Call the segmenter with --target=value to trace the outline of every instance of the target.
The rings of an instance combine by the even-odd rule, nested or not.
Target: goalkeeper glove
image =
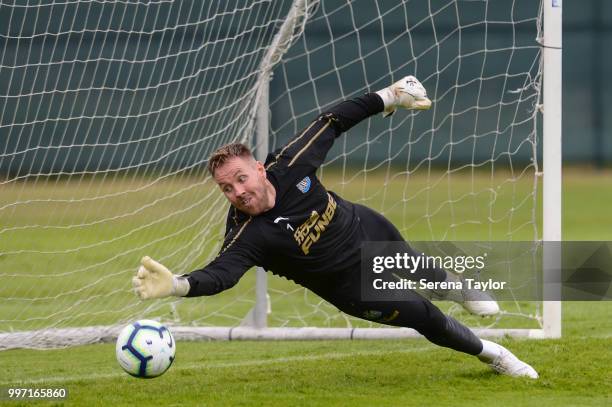
[[[431,106],[431,101],[428,99],[426,91],[422,84],[413,76],[407,76],[388,87],[376,92],[383,100],[385,107],[383,116],[388,116],[394,113],[399,106],[406,109],[421,110],[428,110]]]
[[[140,267],[138,269],[137,274],[132,280],[134,290],[138,297],[143,300],[147,299],[162,298],[170,296],[184,296],[189,292],[190,286],[188,281],[185,277],[173,275],[166,267],[147,256],[142,258]]]

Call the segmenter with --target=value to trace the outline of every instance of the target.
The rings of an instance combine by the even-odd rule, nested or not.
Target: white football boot
[[[471,314],[483,317],[488,316],[492,316],[498,314],[500,310],[498,303],[486,292],[474,289],[463,288],[460,290],[426,290],[425,293],[430,300],[452,301],[460,305]],[[449,272],[446,272],[446,281],[451,282],[457,282],[461,281],[459,277]],[[462,286],[465,287],[465,282]]]
[[[539,376],[537,372],[528,364],[520,360],[511,352],[504,347],[496,343],[484,340],[481,340],[483,344],[483,352],[477,357],[483,362],[488,364],[492,369],[498,373],[514,377],[527,377],[533,379],[537,379]]]
[[[500,310],[498,303],[487,293],[483,291],[474,289],[461,289],[462,301],[457,301],[464,309],[474,315],[485,317],[486,316],[492,316],[498,314]]]
[[[388,87],[376,92],[383,100],[385,107],[383,115],[386,117],[394,113],[398,107],[411,110],[428,110],[431,106],[431,101],[427,96],[426,90],[417,78],[413,76],[407,76]]]

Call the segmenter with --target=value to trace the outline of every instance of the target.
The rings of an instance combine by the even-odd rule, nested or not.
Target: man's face
[[[215,180],[230,203],[239,210],[249,215],[253,216],[258,215],[269,209],[269,201],[268,192],[266,188],[266,174],[265,169],[262,164],[250,157],[233,157],[215,170],[214,177]]]

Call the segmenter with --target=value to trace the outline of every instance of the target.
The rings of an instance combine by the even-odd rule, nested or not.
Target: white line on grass
[[[183,364],[171,367],[172,371],[197,370],[218,369],[251,366],[268,365],[280,363],[288,363],[310,361],[326,359],[340,359],[359,356],[377,356],[398,353],[411,353],[425,351],[433,349],[433,346],[422,346],[424,347],[412,348],[400,350],[360,352],[342,353],[327,353],[319,355],[285,357],[266,359],[258,359],[233,362],[211,363],[202,362],[198,364],[193,364],[187,365]],[[129,380],[130,376],[122,372],[113,372],[115,373],[96,374],[72,376],[53,376],[43,379],[19,381],[7,382],[0,382],[1,386],[17,384],[21,385],[28,384],[51,383],[60,383],[76,381],[83,381],[103,379],[124,378]]]

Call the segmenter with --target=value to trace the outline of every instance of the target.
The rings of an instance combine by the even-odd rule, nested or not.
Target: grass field
[[[568,302],[563,304],[563,339],[520,341],[506,338],[503,343],[539,371],[541,379],[533,381],[497,376],[475,359],[433,346],[424,340],[383,341],[251,342],[178,342],[176,363],[162,378],[140,381],[123,373],[115,361],[114,344],[103,344],[56,350],[13,350],[0,352],[0,386],[15,385],[42,387],[66,387],[70,393],[67,400],[53,403],[72,405],[250,405],[453,406],[603,406],[612,404],[612,305],[604,302]],[[507,203],[494,208],[482,207],[479,198],[492,192],[469,193],[484,190],[458,178],[450,186],[445,179],[438,187],[427,188],[425,180],[414,180],[412,192],[392,185],[365,204],[386,212],[405,233],[417,239],[468,236],[479,227],[473,224],[451,226],[454,219],[468,219],[472,212],[486,211],[496,220],[488,234],[501,240],[509,234],[518,239],[532,239],[533,224],[519,218],[507,219]],[[62,287],[53,285],[52,280],[43,289],[49,299],[48,303],[6,301],[17,296],[34,297],[39,294],[24,276],[8,279],[8,269],[36,273],[45,251],[60,251],[108,237],[124,235],[141,223],[150,224],[164,212],[160,205],[176,206],[170,198],[151,207],[124,225],[126,233],[114,227],[98,229],[98,235],[66,233],[66,229],[17,230],[9,239],[0,235],[4,254],[0,259],[4,283],[0,288],[0,316],[2,328],[19,327],[18,318],[29,320],[27,326],[37,326],[36,314],[56,305],[61,313],[69,299],[60,296]],[[111,309],[132,306],[127,280],[133,271],[132,263],[145,251],[166,247],[168,264],[181,264],[180,241],[171,239],[147,246],[155,230],[145,231],[85,250],[78,256],[65,255],[48,264],[49,270],[59,270],[58,264],[70,270],[78,270],[88,263],[98,264],[95,269],[84,271],[111,277],[90,289],[101,301],[76,305],[88,311],[77,319],[68,313],[64,316],[73,323],[92,324],[113,320],[113,313],[100,315],[98,311],[106,302]],[[612,195],[612,173],[570,168],[564,176],[564,240],[612,240],[612,218],[608,213]],[[0,212],[2,227],[42,223],[48,215],[32,204],[22,211]],[[206,240],[197,231],[202,207],[184,211],[184,221],[172,220],[162,226],[167,234],[182,228],[190,238]],[[93,216],[90,208],[73,206],[57,217],[57,225],[73,225]],[[204,314],[220,309],[247,290],[246,283],[219,301],[201,308],[191,305],[188,312]],[[421,207],[429,201],[438,223],[433,225],[425,220],[410,221],[411,208]],[[3,191],[2,202],[10,202],[17,195],[33,200],[35,192],[24,185]],[[530,198],[530,184],[518,183],[507,186],[514,196]],[[106,271],[104,262],[114,250],[122,253],[113,272]],[[354,199],[362,195],[349,186],[335,185],[334,189]],[[127,214],[133,201],[149,202],[151,195],[138,195],[121,206]],[[95,215],[104,217],[105,210],[120,203],[107,202]],[[67,277],[76,286],[80,285],[79,273]],[[480,181],[485,187],[491,179],[484,173]],[[100,286],[111,287],[111,296],[101,292]],[[93,184],[75,193],[102,187]],[[7,405],[24,405],[32,403],[10,401]],[[468,205],[455,198],[467,195]],[[125,251],[126,242],[138,249]],[[21,253],[27,246],[35,249],[30,253]],[[373,178],[367,184],[375,185],[381,180]],[[499,197],[506,193],[502,188],[495,191]],[[88,293],[87,287],[73,295]],[[246,302],[238,314],[251,306]],[[156,311],[167,316],[164,307]],[[329,318],[324,311],[319,318]],[[17,285],[9,282],[21,278]]]

